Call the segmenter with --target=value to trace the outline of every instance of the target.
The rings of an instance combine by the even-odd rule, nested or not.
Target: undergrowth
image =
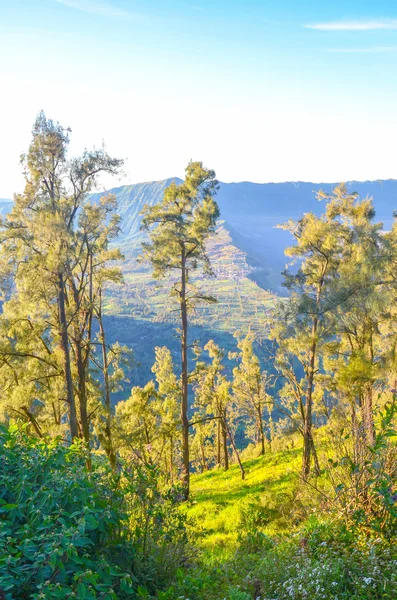
[[[364,529],[360,511],[344,517],[345,495],[340,505],[332,497],[333,487],[326,473],[305,483],[299,478],[300,447],[285,447],[261,457],[245,457],[246,479],[242,482],[238,466],[192,476],[192,497],[188,504],[177,504],[178,489],[161,489],[156,468],[139,469],[122,466],[115,476],[101,459],[94,458],[91,472],[86,469],[87,455],[79,444],[67,448],[60,440],[34,440],[17,427],[0,430],[1,471],[0,476],[0,599],[5,600],[68,598],[113,600],[130,598],[144,600],[349,600],[393,599],[397,588],[397,547],[394,535],[378,529],[380,501],[388,516],[385,522],[389,531],[395,526],[394,493],[385,493],[385,487],[369,484],[368,489],[375,500],[374,529]],[[368,472],[373,473],[385,448],[378,440],[367,466]]]

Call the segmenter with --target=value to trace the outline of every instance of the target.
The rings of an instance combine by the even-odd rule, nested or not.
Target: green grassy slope
[[[303,483],[298,476],[302,450],[296,440],[283,439],[283,449],[269,453],[263,457],[245,460],[246,480],[242,482],[238,468],[234,466],[227,472],[220,470],[191,476],[192,499],[187,511],[190,518],[192,531],[197,533],[194,559],[189,569],[180,572],[177,583],[159,597],[163,600],[273,600],[350,600],[391,599],[396,597],[397,573],[397,556],[395,539],[388,541],[364,536],[354,529],[346,529],[343,523],[324,501],[322,494],[314,491],[313,485],[326,492],[328,487],[325,475],[310,484]],[[326,453],[325,440],[319,445]]]
[[[199,532],[198,544],[214,558],[224,558],[234,552],[238,546],[239,536],[247,534],[247,514],[256,515],[256,526],[265,536],[291,531],[291,506],[300,504],[299,495],[305,494],[307,490],[303,489],[298,475],[301,462],[301,448],[298,446],[291,449],[269,453],[264,456],[243,461],[246,472],[245,481],[241,479],[240,471],[237,465],[232,465],[228,471],[221,469],[193,475],[191,482],[191,503],[187,514],[196,522]]]

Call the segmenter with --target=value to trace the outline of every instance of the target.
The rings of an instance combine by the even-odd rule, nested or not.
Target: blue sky
[[[202,160],[215,171],[221,180],[285,181],[290,180],[330,181],[397,177],[394,146],[397,134],[397,2],[386,1],[198,0],[0,0],[0,74],[2,85],[0,100],[1,162],[0,197],[9,197],[22,186],[18,159],[29,143],[32,122],[40,109],[73,130],[71,150],[78,154],[85,146],[100,145],[104,139],[110,153],[126,159],[126,174],[121,182],[134,182],[180,175],[189,159]]]

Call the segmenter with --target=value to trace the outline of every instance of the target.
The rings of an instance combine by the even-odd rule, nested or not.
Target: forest
[[[144,268],[172,325],[159,330],[149,378],[134,375],[140,368],[139,338],[133,349],[115,339],[109,328],[118,305],[114,290],[127,285],[121,266],[125,257],[117,242],[122,226],[115,195],[99,191],[102,176],[118,176],[124,162],[109,155],[104,146],[71,158],[68,152],[71,132],[41,112],[34,123],[30,146],[20,160],[26,184],[0,222],[0,600],[50,599],[273,600],[396,598],[397,577],[397,398],[397,219],[388,230],[377,220],[372,197],[361,197],[342,182],[330,192],[317,192],[322,214],[307,213],[278,226],[290,234],[281,296],[256,295],[252,323],[243,320],[230,333],[235,345],[226,347],[210,337],[195,340],[193,324],[198,311],[217,302],[216,272],[210,256],[218,236],[225,236],[216,197],[219,186],[215,171],[191,160],[186,167],[184,180],[171,182],[158,203],[143,205],[140,250],[133,274]],[[242,252],[238,254],[238,273],[248,270]],[[129,318],[121,326],[135,328],[138,320]],[[132,290],[140,284],[132,275],[127,284]],[[146,288],[138,287],[143,303]]]

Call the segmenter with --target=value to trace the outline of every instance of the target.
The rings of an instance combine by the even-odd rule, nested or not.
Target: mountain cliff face
[[[290,234],[275,227],[289,219],[297,219],[305,212],[322,213],[324,205],[316,199],[316,192],[321,189],[329,193],[336,184],[329,183],[319,184],[297,182],[291,183],[259,184],[247,182],[239,183],[222,183],[216,198],[220,208],[223,226],[231,237],[232,244],[246,255],[246,261],[251,268],[249,278],[265,289],[278,293],[282,292],[281,284],[282,280],[281,273],[285,265],[284,250],[291,241]],[[139,214],[145,204],[155,204],[161,199],[165,189],[172,181],[181,182],[176,178],[161,181],[124,186],[110,190],[118,198],[119,212],[122,218],[119,244],[125,254],[136,254],[144,235],[140,230],[141,219]],[[391,226],[393,211],[397,206],[397,180],[370,182],[352,182],[348,184],[350,191],[356,191],[361,197],[373,196],[378,219],[384,221],[386,229]],[[98,194],[93,196],[94,201],[99,198]]]
[[[162,181],[141,183],[114,188],[107,192],[115,195],[118,203],[118,211],[121,217],[121,233],[118,240],[118,244],[124,252],[130,251],[134,252],[144,237],[144,235],[140,230],[141,221],[140,212],[145,204],[153,205],[157,203],[162,199],[165,189],[170,185],[172,181],[181,182],[178,178],[170,178]],[[98,200],[103,194],[93,194],[91,197],[94,202]]]
[[[321,189],[329,193],[336,184],[296,182],[259,184],[248,182],[238,183],[222,183],[216,198],[220,208],[223,228],[228,234],[231,244],[240,252],[244,253],[247,264],[250,268],[247,277],[258,284],[261,288],[277,293],[282,293],[282,278],[281,273],[285,266],[284,250],[292,241],[289,233],[276,228],[276,225],[284,222],[289,219],[298,219],[305,211],[320,214],[325,206],[316,199],[316,193]],[[114,188],[109,191],[117,196],[118,208],[121,218],[121,232],[118,242],[128,261],[139,252],[141,243],[146,234],[140,230],[141,219],[140,213],[145,203],[152,205],[160,201],[166,188],[173,181],[180,183],[179,178],[170,178],[162,181],[142,183]],[[397,206],[397,180],[383,180],[385,181],[349,182],[349,190],[357,192],[362,197],[373,197],[378,219],[384,223],[386,229],[391,226],[394,210]],[[5,214],[10,209],[11,200],[0,200],[0,214]],[[92,194],[92,198],[95,202],[103,194]]]

